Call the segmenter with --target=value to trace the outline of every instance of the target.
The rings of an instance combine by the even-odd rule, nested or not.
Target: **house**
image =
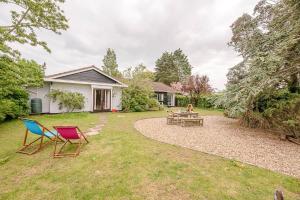
[[[176,90],[169,86],[163,83],[159,82],[152,82],[152,87],[155,93],[157,99],[161,104],[169,106],[175,106],[175,97],[176,93],[179,93]]]
[[[58,89],[64,91],[74,92],[78,92],[84,95],[85,99],[85,104],[83,110],[76,110],[77,112],[82,111],[90,112],[105,111],[111,111],[112,109],[121,110],[122,108],[121,106],[122,90],[126,85],[104,73],[99,69],[94,66],[89,66],[91,67],[86,67],[51,75],[44,78],[44,86],[40,88],[29,88],[30,99],[34,98],[38,98],[42,99],[42,113],[60,113],[66,110],[60,110],[59,107],[58,102],[54,102],[46,96],[50,91],[54,89]]]

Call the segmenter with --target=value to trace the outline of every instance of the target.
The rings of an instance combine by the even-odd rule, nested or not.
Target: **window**
[[[164,99],[164,94],[163,93],[159,93],[158,96],[158,101],[163,101]]]

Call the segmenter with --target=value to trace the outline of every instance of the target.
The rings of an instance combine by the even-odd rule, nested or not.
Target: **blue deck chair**
[[[21,153],[31,155],[37,152],[43,148],[44,146],[50,142],[57,140],[63,141],[60,137],[56,137],[57,135],[57,131],[55,130],[51,130],[51,131],[44,126],[42,125],[38,122],[34,120],[23,118],[22,120],[26,128],[25,135],[23,143],[23,147],[17,151],[17,153]],[[39,135],[39,137],[28,144],[26,144],[27,138],[29,132],[33,134]],[[31,151],[28,151],[28,148],[33,146],[36,142],[39,142],[38,147]],[[47,139],[47,138],[50,139],[49,141],[45,143],[43,142],[44,138]]]

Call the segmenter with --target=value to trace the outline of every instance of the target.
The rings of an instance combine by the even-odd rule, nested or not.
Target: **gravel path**
[[[220,116],[204,116],[204,127],[183,127],[176,125],[166,125],[166,118],[155,118],[140,120],[135,123],[135,128],[147,137],[163,142],[177,145],[212,154],[232,159],[251,164],[300,178],[300,146],[287,141],[279,140],[278,136],[269,132],[263,130],[246,128],[239,126],[236,120],[227,118]]]

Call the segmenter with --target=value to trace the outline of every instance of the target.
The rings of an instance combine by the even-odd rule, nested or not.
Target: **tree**
[[[171,87],[177,91],[180,91],[178,92],[182,91],[183,87],[183,86],[181,82],[174,82],[170,84]]]
[[[130,67],[125,70],[124,69],[123,76],[126,80],[124,80],[125,82],[136,81],[153,81],[154,79],[154,73],[148,70],[147,71],[147,67],[141,63],[142,64],[140,64],[134,68]]]
[[[103,61],[103,63],[102,70],[107,74],[114,77],[121,77],[121,74],[118,69],[118,63],[117,65],[116,55],[113,49],[108,48],[107,51],[107,52],[102,61]]]
[[[59,6],[60,3],[64,3],[64,0],[0,0],[0,3],[7,4],[11,4],[13,9],[9,12],[11,17],[10,24],[4,25],[0,25],[0,50],[2,54],[7,56],[18,57],[21,53],[8,45],[15,42],[22,44],[29,44],[33,46],[42,46],[46,51],[50,52],[46,42],[38,40],[36,33],[36,31],[41,29],[48,30],[61,35],[61,30],[66,30],[68,27],[67,20],[64,15],[63,11]]]
[[[184,55],[181,49],[177,49],[176,51],[170,53],[165,51],[162,55],[156,62],[155,73],[156,71],[156,81],[162,82],[167,84],[169,85],[173,82],[185,81],[186,77],[187,77],[191,75],[191,70],[192,68],[190,64],[186,55]]]
[[[27,115],[29,110],[28,101],[28,93],[26,90],[27,87],[40,87],[43,83],[43,71],[41,66],[34,61],[29,61],[22,59],[16,62],[10,58],[3,56],[5,57],[0,57],[0,122],[6,119],[17,118],[17,117]]]
[[[156,66],[155,70],[156,74],[156,81],[162,82],[168,84],[172,83],[173,82],[178,82],[179,80],[178,73],[173,61],[173,57],[172,53],[166,52],[164,52],[160,58],[156,61]]]
[[[37,30],[49,30],[57,34],[62,34],[59,32],[68,28],[67,20],[64,15],[63,11],[59,6],[60,3],[64,3],[64,0],[0,0],[0,3],[4,4],[11,5],[10,18],[10,24],[4,25],[0,25],[0,107],[0,121],[7,119],[14,118],[28,114],[29,110],[28,99],[29,97],[26,88],[31,87],[37,87],[42,86],[44,73],[45,65],[42,66],[33,61],[22,59],[19,51],[11,47],[10,44],[14,43],[27,44],[34,46],[42,46],[46,51],[50,52],[46,42],[39,40],[36,33]]]
[[[148,70],[143,64],[140,64],[134,68],[130,67],[123,72],[123,77],[125,77],[124,81],[128,84],[128,88],[124,89],[122,95],[122,107],[125,112],[135,112],[160,109],[160,105],[158,101],[154,97],[154,92],[152,86],[151,88],[151,83],[154,79],[154,73]]]
[[[282,117],[282,122],[292,120],[297,121],[295,115],[277,114],[284,111],[277,105],[287,105],[284,101],[297,104],[298,101],[293,100],[298,97],[300,83],[299,79],[300,75],[300,28],[299,24],[300,18],[300,2],[293,0],[280,0],[276,1],[262,0],[256,6],[254,10],[254,15],[245,14],[240,17],[233,23],[231,27],[233,35],[229,43],[243,58],[243,62],[233,67],[229,72],[227,76],[228,80],[225,93],[226,111],[230,116],[241,116],[244,123],[254,127],[254,123],[258,126],[268,123],[272,125],[272,118],[266,117],[275,114]],[[258,102],[269,102],[265,109],[257,109]],[[284,95],[287,97],[282,99],[282,94],[287,90],[294,95]],[[291,109],[296,109],[300,110],[298,106],[287,106]],[[296,113],[299,111],[291,110],[287,113]],[[270,102],[278,107],[273,107]],[[292,126],[299,126],[294,124]]]
[[[190,76],[187,81],[187,82],[183,84],[182,88],[184,92],[186,92],[190,93],[191,96],[196,95],[196,96],[210,94],[213,92],[213,89],[209,83],[209,79],[208,76],[205,75],[201,76],[198,75],[194,76]]]
[[[175,68],[177,69],[178,74],[178,78],[180,82],[183,82],[187,77],[191,75],[191,72],[192,68],[188,60],[187,56],[183,53],[181,49],[178,49],[174,51],[173,56]]]

